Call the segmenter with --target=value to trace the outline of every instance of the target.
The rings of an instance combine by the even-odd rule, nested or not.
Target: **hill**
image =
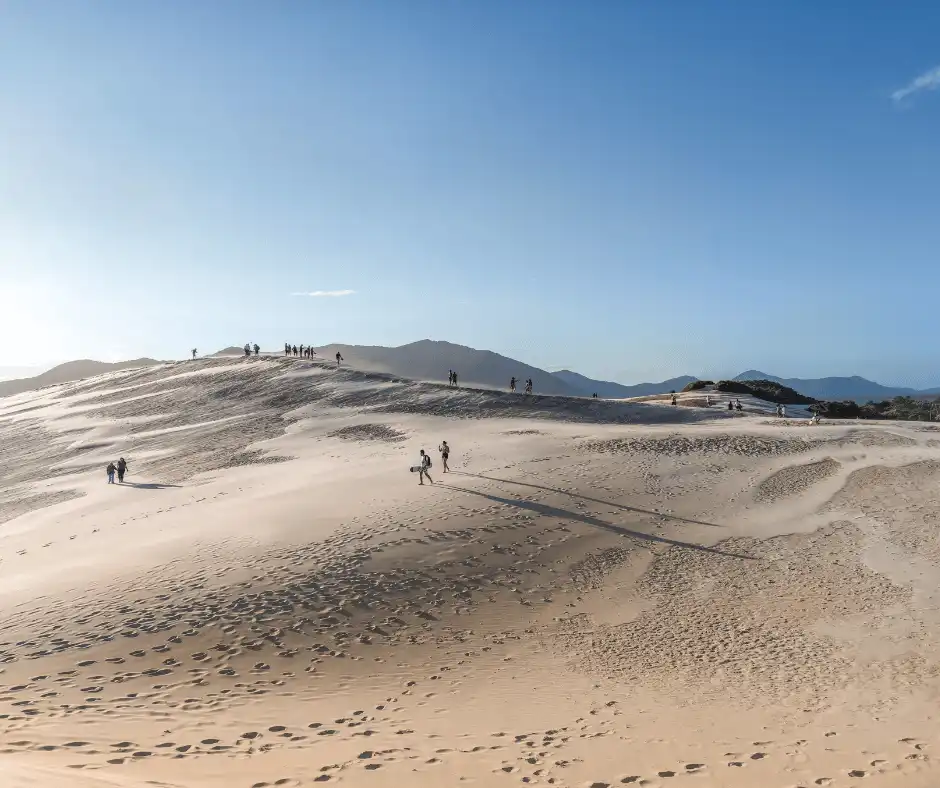
[[[111,363],[85,359],[67,362],[59,365],[36,376],[0,382],[0,397],[10,396],[38,389],[47,386],[64,383],[115,371],[155,365],[162,362],[149,358],[142,358],[128,361]]]
[[[513,375],[521,381],[532,377],[535,393],[569,396],[584,396],[583,392],[546,371],[487,350],[480,350],[442,341],[422,340],[398,347],[364,346],[333,344],[317,348],[317,353],[325,358],[332,358],[338,350],[349,364],[358,368],[390,374],[420,381],[446,382],[448,371],[452,369],[459,372],[459,383],[506,390]]]
[[[776,380],[766,379],[758,379],[756,380],[724,380],[715,384],[715,390],[723,392],[745,394],[769,402],[787,405],[811,405],[818,401]]]
[[[668,393],[672,391],[680,391],[688,384],[697,379],[691,376],[683,376],[656,383],[643,383],[632,385],[626,385],[614,382],[592,379],[570,370],[559,370],[551,374],[579,392],[582,396],[590,396],[595,393],[604,398],[628,398]]]
[[[782,378],[757,370],[749,370],[735,377],[735,381],[769,380],[783,385],[815,399],[848,400],[863,402],[888,399],[893,397],[918,394],[917,390],[910,388],[886,386],[859,376],[841,377],[828,377],[816,379]],[[923,394],[933,393],[929,390]]]

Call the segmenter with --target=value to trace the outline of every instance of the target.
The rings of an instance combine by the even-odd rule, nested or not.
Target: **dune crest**
[[[190,787],[533,785],[574,786],[926,786],[938,784],[936,702],[940,689],[940,555],[936,535],[940,448],[917,426],[892,423],[795,428],[769,421],[763,410],[746,415],[661,401],[620,402],[447,387],[330,363],[260,356],[223,357],[122,370],[0,400],[0,600],[0,769],[5,785]],[[130,464],[126,484],[107,485],[104,466],[122,455]],[[408,471],[422,447],[433,457],[432,486]],[[443,439],[452,447],[447,475],[437,448]]]

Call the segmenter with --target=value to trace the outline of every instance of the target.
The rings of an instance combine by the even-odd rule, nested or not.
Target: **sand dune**
[[[484,389],[461,390],[317,362],[264,357],[208,359],[120,371],[0,400],[3,484],[0,490],[0,769],[4,786],[387,786],[719,786],[723,787],[936,786],[940,684],[940,509],[931,493],[940,479],[940,450],[934,430],[917,424],[783,425],[755,406],[750,416],[699,406],[513,395]],[[422,446],[432,454],[434,485],[420,486],[408,469]],[[105,485],[104,465],[122,455],[131,465],[126,485]],[[438,442],[452,445],[451,473],[443,475]]]
[[[135,359],[135,360],[120,362],[103,362],[85,359],[67,362],[34,376],[9,380],[0,380],[0,397],[5,397],[30,391],[34,391],[43,387],[77,380],[103,374],[110,371],[129,369],[158,364],[157,360],[146,358]]]

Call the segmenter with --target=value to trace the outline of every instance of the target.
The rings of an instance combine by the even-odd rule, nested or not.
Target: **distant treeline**
[[[935,419],[940,413],[940,398],[928,399],[917,399],[907,396],[900,396],[885,401],[860,404],[853,401],[824,401],[813,405],[812,409],[822,417],[835,418],[848,418],[927,421]]]
[[[929,399],[917,399],[907,396],[900,396],[885,401],[862,404],[852,401],[824,401],[803,395],[793,389],[773,381],[765,380],[740,381],[726,380],[717,382],[697,380],[688,384],[683,390],[687,392],[712,387],[717,391],[753,396],[766,401],[788,405],[805,405],[822,417],[837,419],[932,420],[940,416],[940,397]]]

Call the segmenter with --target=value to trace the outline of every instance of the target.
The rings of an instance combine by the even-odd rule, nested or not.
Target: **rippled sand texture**
[[[126,371],[0,400],[0,773],[3,786],[416,786],[725,786],[732,788],[940,785],[940,502],[940,445],[927,425],[873,424],[809,427],[669,405],[534,397],[422,384],[313,362],[264,358],[207,360]],[[105,485],[105,465],[121,455],[131,464],[126,485]],[[431,486],[407,471],[422,447],[434,457]],[[450,442],[452,473],[444,475],[437,445]]]

